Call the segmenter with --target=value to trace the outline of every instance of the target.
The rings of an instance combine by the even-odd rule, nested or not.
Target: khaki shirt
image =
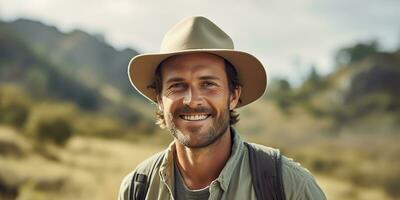
[[[256,200],[255,192],[252,185],[249,161],[248,150],[240,137],[232,127],[233,141],[231,155],[218,177],[210,185],[210,200]],[[326,198],[323,192],[316,182],[314,178],[308,170],[304,168],[298,163],[282,155],[282,173],[284,189],[286,200],[324,200]],[[156,171],[157,173],[150,182],[146,199],[151,200],[174,200],[174,157],[175,146],[173,142],[167,150],[159,153],[166,154],[161,162],[160,166]],[[159,154],[157,154],[144,161],[132,172],[125,177],[121,185],[118,200],[128,200],[129,186],[131,182],[134,171],[140,172],[147,168],[151,167],[155,160]],[[256,144],[251,144],[268,152],[272,150],[272,148]]]

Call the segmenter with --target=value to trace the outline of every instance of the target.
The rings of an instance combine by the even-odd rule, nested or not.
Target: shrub
[[[20,87],[9,85],[0,87],[0,123],[9,124],[19,128],[23,126],[26,121],[28,117],[30,106],[30,102],[29,98],[25,95],[23,90]]]
[[[328,158],[320,156],[313,159],[310,164],[311,164],[311,168],[317,172],[327,173],[331,173],[342,165],[342,163],[339,159],[335,158]]]
[[[75,111],[75,107],[70,104],[53,104],[47,105],[43,104],[38,106],[33,110],[32,114],[29,118],[26,129],[27,133],[38,141],[41,142],[52,142],[58,145],[63,145],[72,137],[73,131],[72,118]]]
[[[42,120],[37,123],[36,132],[38,139],[49,140],[61,145],[65,143],[71,137],[72,133],[72,128],[68,120],[67,120],[63,118],[53,118],[55,119],[46,120]]]
[[[393,197],[400,197],[400,189],[399,191],[400,185],[400,177],[396,176],[390,178],[384,182],[384,189],[386,193]]]
[[[2,140],[0,140],[0,155],[5,157],[6,156],[22,157],[24,154],[23,150],[22,149],[17,142]]]
[[[15,199],[18,197],[19,191],[19,187],[20,183],[14,183],[11,181],[7,180],[7,177],[3,177],[3,174],[0,174],[0,199]]]
[[[92,113],[84,113],[82,112],[79,116],[78,120],[74,120],[74,127],[77,134],[81,135],[97,137],[110,138],[117,138],[121,136],[123,131],[122,126],[118,120],[118,118],[114,118],[110,116],[105,115],[105,114],[100,112]]]

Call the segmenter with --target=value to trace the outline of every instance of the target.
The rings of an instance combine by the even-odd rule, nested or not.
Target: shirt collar
[[[226,191],[228,187],[235,168],[236,167],[238,166],[238,163],[241,158],[243,151],[244,146],[243,141],[240,137],[236,130],[232,127],[231,126],[231,130],[232,144],[231,153],[230,157],[226,163],[220,174],[216,180],[220,183],[221,187],[224,191]]]
[[[171,142],[169,146],[166,151],[165,155],[161,163],[159,173],[161,180],[167,184],[171,189],[173,192],[174,190],[174,167],[174,163],[175,147],[174,142]]]

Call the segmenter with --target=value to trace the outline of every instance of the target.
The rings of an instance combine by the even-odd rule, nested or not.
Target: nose
[[[201,106],[203,102],[203,99],[198,91],[192,87],[189,87],[189,88],[186,93],[183,99],[183,104],[193,108],[197,106]]]

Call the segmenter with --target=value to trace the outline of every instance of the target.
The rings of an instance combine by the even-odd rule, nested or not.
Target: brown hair
[[[227,60],[225,59],[224,58],[225,70],[227,76],[229,88],[229,93],[233,93],[235,89],[241,86],[239,82],[237,72],[233,65]],[[148,88],[153,89],[156,93],[157,97],[160,97],[162,89],[161,67],[163,63],[162,61],[158,66],[155,71],[155,75],[153,81],[148,87]],[[157,119],[156,124],[158,124],[161,128],[165,128],[165,121],[163,112],[159,109],[156,113],[156,117]],[[238,113],[233,109],[231,110],[230,111],[230,125],[232,125],[236,124],[239,120],[239,113]],[[239,97],[239,104],[241,103],[241,99]]]

